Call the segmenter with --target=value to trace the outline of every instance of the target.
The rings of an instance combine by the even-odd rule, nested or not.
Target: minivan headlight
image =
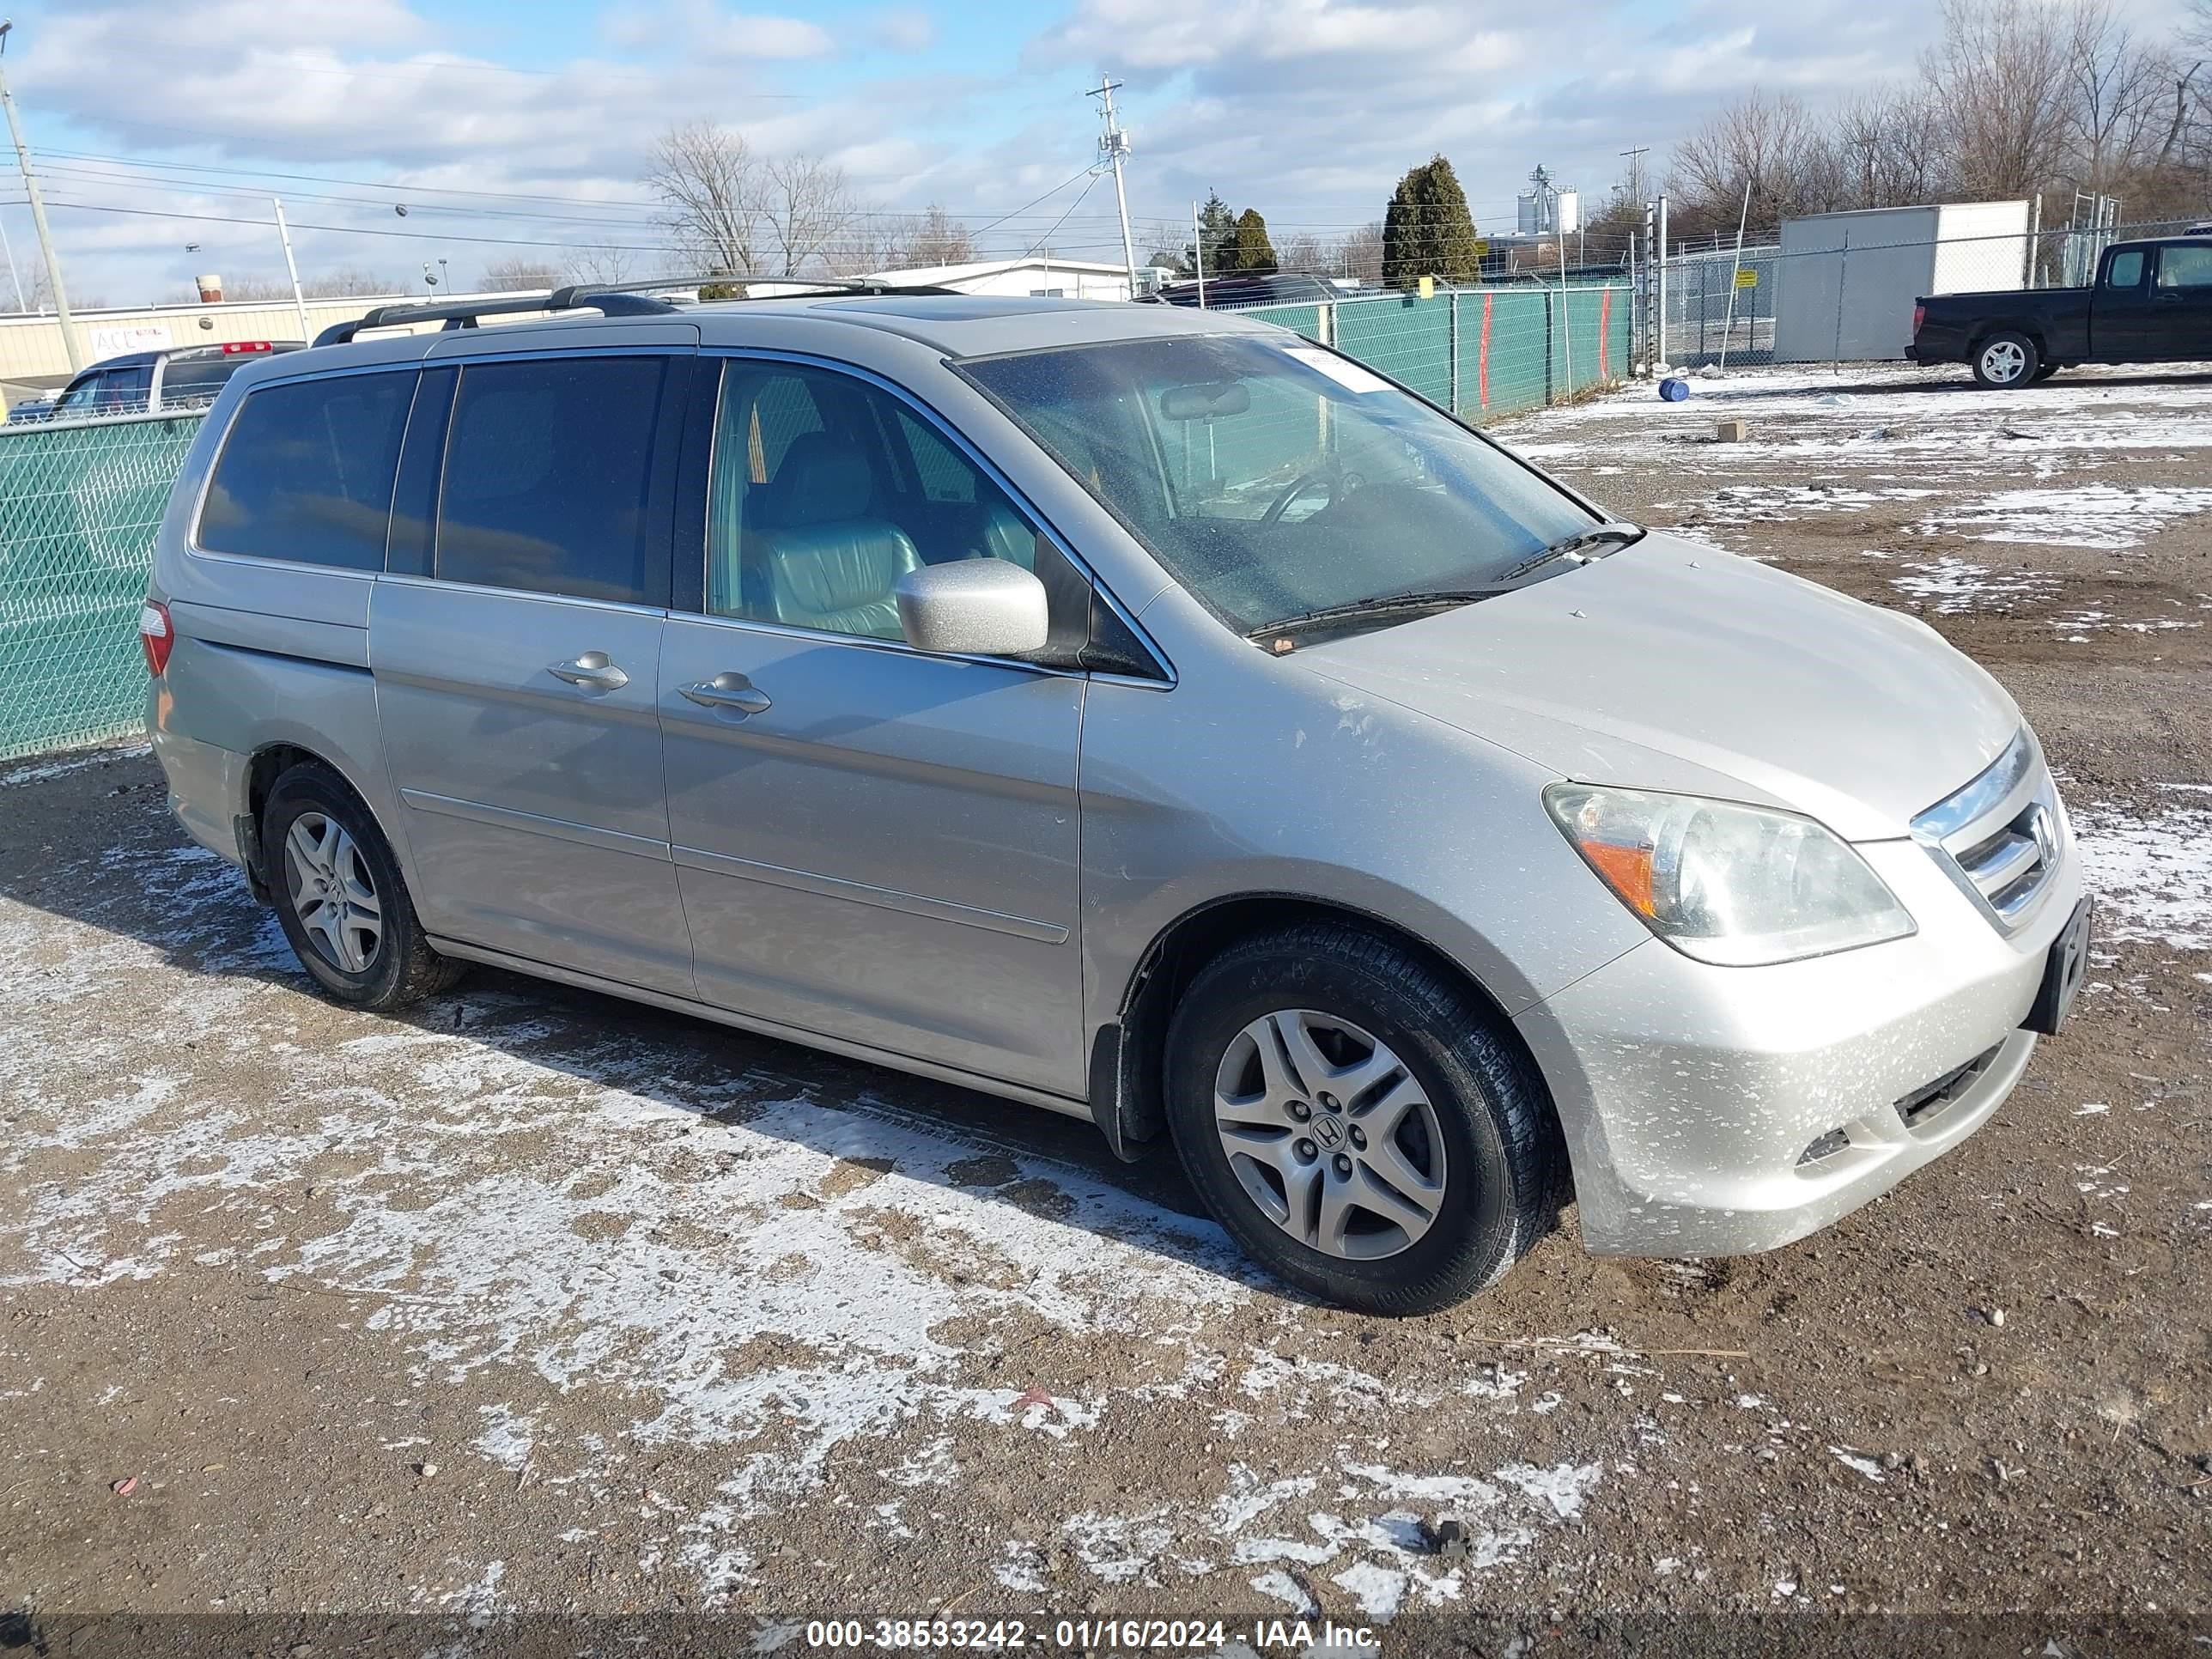
[[[1820,823],[1797,814],[1695,797],[1560,783],[1545,791],[1547,808],[1582,857],[1621,901],[1668,944],[1699,961],[1730,966],[1768,965],[1911,935],[1916,925],[1893,893],[1853,848]]]

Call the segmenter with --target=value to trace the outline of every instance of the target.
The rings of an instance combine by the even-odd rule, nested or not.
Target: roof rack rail
[[[592,283],[565,285],[543,296],[534,295],[483,301],[428,301],[374,307],[359,319],[333,325],[319,332],[313,343],[319,346],[346,343],[365,330],[441,320],[447,329],[473,328],[485,317],[592,309],[608,316],[666,315],[680,308],[674,301],[654,296],[668,289],[773,282],[780,286],[797,279],[735,276],[723,272],[697,276],[669,277],[623,283]],[[953,295],[959,291],[933,285],[906,285],[879,282],[828,281],[767,295],[736,296],[740,300],[807,297],[811,295]]]

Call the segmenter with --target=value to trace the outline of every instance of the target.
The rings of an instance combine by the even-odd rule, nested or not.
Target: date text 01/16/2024
[[[1376,1650],[1377,1633],[1368,1626],[1304,1620],[1255,1620],[1248,1630],[1233,1629],[1225,1620],[1087,1619],[1028,1621],[1021,1619],[852,1619],[810,1621],[805,1629],[807,1645],[813,1650],[938,1650],[984,1651],[1029,1649],[1103,1653],[1184,1651],[1212,1655],[1231,1640],[1248,1641],[1254,1651],[1302,1653],[1316,1645],[1328,1651]]]

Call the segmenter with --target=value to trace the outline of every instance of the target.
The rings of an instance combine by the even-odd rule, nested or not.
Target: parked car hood
[[[2002,753],[2021,723],[2016,705],[1987,673],[1915,618],[1873,606],[1758,563],[1655,532],[1612,556],[1520,590],[1420,620],[1328,641],[1297,651],[1294,660],[1349,689],[1417,710],[1576,780],[1751,800],[1809,813],[1850,841],[1902,837],[1914,815],[1961,787]]]

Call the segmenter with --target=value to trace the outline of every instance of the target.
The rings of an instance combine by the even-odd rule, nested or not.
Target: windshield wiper
[[[1611,550],[1639,540],[1646,532],[1644,527],[1626,521],[1609,521],[1556,541],[1535,555],[1504,572],[1499,580],[1508,584],[1559,559],[1583,564],[1605,555],[1595,551],[1601,547]]]
[[[1493,597],[1499,589],[1487,586],[1475,589],[1427,591],[1377,596],[1324,607],[1270,623],[1252,630],[1246,637],[1254,639],[1324,626],[1340,621],[1403,611],[1447,609]]]
[[[1252,629],[1247,638],[1279,635],[1345,621],[1405,611],[1443,610],[1488,599],[1510,589],[1519,580],[1551,563],[1563,560],[1580,565],[1605,556],[1598,549],[1609,550],[1636,542],[1646,533],[1644,527],[1625,521],[1610,521],[1565,538],[1503,573],[1496,583],[1476,588],[1414,592],[1376,596],[1300,613]]]

